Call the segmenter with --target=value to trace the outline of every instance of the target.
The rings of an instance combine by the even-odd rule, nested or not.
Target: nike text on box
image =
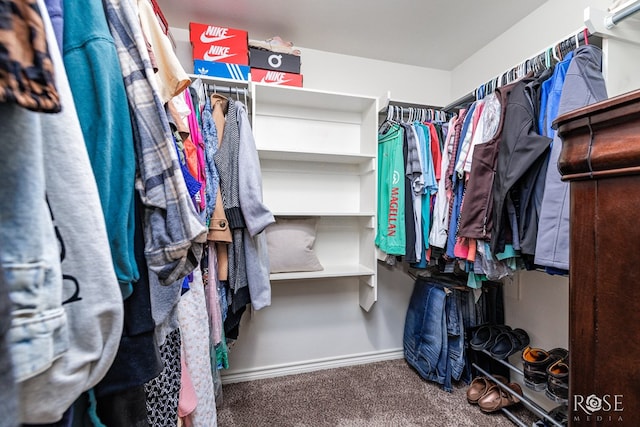
[[[190,33],[190,39],[193,49],[193,59],[248,65],[248,34],[246,31],[232,28],[191,22],[189,25]]]
[[[213,25],[190,22],[189,26],[190,36],[190,42],[195,45],[196,43],[205,44],[214,44],[248,50],[248,32],[246,31],[232,28]]]
[[[255,68],[251,68],[251,81],[279,85],[302,87],[303,85],[303,76],[300,74],[288,73],[277,71]]]
[[[241,81],[249,81],[250,69],[248,66],[236,64],[219,62],[215,62],[200,60],[194,60],[194,74],[213,77],[217,77]]]
[[[249,65],[253,68],[265,69],[270,70],[299,74],[301,67],[301,60],[300,56],[282,53],[251,47],[249,50]]]
[[[231,47],[211,44],[209,45],[193,44],[193,60],[200,60],[217,62],[232,63],[242,65],[249,65],[248,51],[237,50]]]

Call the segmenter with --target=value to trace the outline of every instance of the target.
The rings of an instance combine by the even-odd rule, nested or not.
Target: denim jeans
[[[448,351],[448,358],[449,376],[453,379],[460,380],[465,364],[464,341],[464,324],[462,306],[460,300],[462,291],[454,290],[448,296],[446,300]]]
[[[445,391],[452,392],[452,379],[460,379],[465,366],[463,313],[456,295],[457,291],[445,290],[443,284],[433,279],[419,279],[415,282],[413,292],[409,304],[405,321],[403,343],[405,358],[410,365],[415,368],[423,378],[442,384]]]
[[[0,280],[8,287],[11,303],[12,322],[9,337],[15,380],[20,382],[38,374],[49,368],[54,360],[67,350],[69,344],[65,311],[62,307],[62,292],[63,282],[58,241],[45,195],[45,180],[42,131],[39,114],[31,112],[14,104],[0,102],[0,133],[7,136],[4,140],[0,157],[0,274]]]

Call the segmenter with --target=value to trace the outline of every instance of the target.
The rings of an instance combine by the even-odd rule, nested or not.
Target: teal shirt
[[[135,157],[132,128],[127,98],[121,69],[113,39],[109,30],[101,0],[90,0],[83,2],[64,0],[63,58],[85,142],[98,188],[102,208],[104,215],[114,268],[124,297],[128,297],[132,291],[132,284],[139,279],[139,271],[134,257],[133,244],[135,222],[134,217],[134,203]]]
[[[406,249],[405,214],[404,210],[405,190],[403,146],[403,140],[404,130],[398,124],[391,124],[387,131],[378,136],[378,225],[375,243],[381,250],[390,255],[405,255]]]

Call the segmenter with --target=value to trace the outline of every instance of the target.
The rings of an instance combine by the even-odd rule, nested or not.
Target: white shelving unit
[[[368,311],[377,299],[376,264],[374,240],[376,220],[377,172],[377,98],[256,83],[252,83],[252,124],[261,165],[264,201],[276,216],[289,217],[301,216],[318,218],[317,234],[315,249],[324,270],[316,272],[288,273],[271,274],[271,281],[298,280],[319,287],[324,282],[340,278],[352,278],[359,281],[361,307]]]

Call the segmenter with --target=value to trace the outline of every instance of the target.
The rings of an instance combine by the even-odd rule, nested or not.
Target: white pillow
[[[323,268],[315,254],[314,245],[316,237],[317,218],[309,218],[277,217],[275,222],[266,228],[267,241],[271,273],[323,271]]]

